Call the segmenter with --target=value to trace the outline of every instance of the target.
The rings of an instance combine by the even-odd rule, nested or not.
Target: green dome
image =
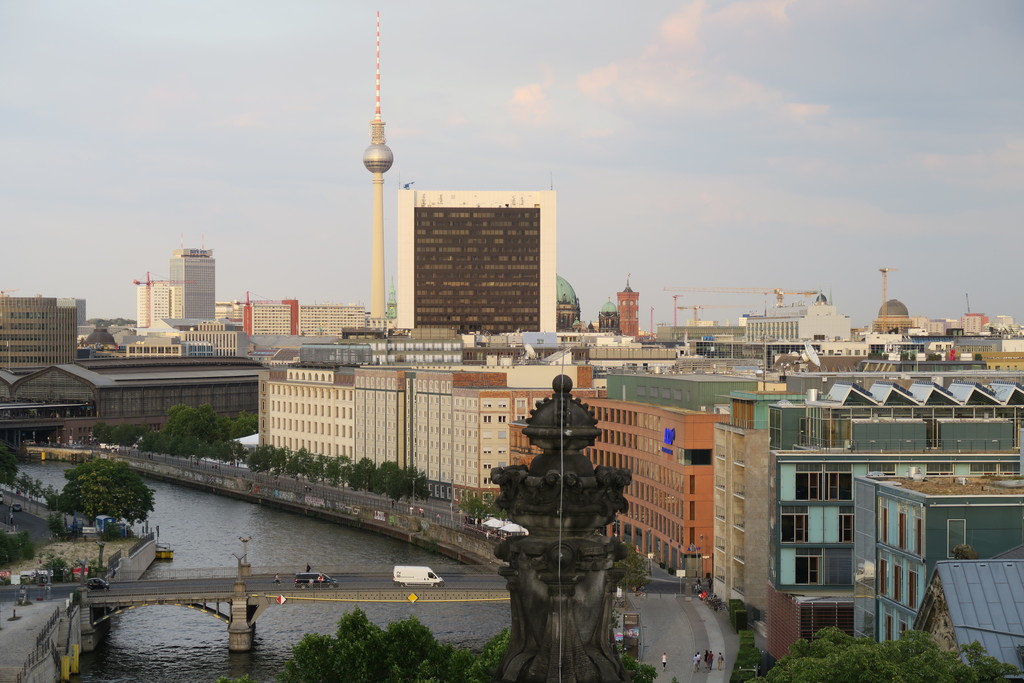
[[[618,312],[616,305],[609,300],[600,308],[600,313],[609,313],[613,314]]]
[[[557,302],[575,305],[577,303],[578,299],[572,286],[563,277],[556,275],[557,281],[556,285],[557,293]]]

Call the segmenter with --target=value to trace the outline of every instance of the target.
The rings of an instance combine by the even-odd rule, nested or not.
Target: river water
[[[444,576],[445,568],[457,565],[451,560],[382,536],[154,480],[146,480],[155,493],[154,510],[149,519],[150,527],[159,527],[159,540],[175,549],[173,562],[156,564],[146,577],[172,576],[184,569],[213,568],[233,569],[242,550],[238,537],[251,537],[247,555],[255,571],[262,567],[280,568],[283,581],[309,564],[315,569],[389,573],[394,564],[428,565]],[[257,620],[253,650],[247,653],[228,653],[227,624],[200,611],[173,606],[154,606],[125,612],[112,618],[112,629],[97,651],[83,655],[80,680],[84,682],[146,681],[150,682],[215,681],[219,676],[239,677],[246,674],[261,682],[274,680],[291,654],[291,648],[307,633],[334,634],[340,617],[355,607],[341,603],[302,603],[269,607]],[[440,642],[477,649],[510,622],[508,602],[463,604],[459,603],[360,605],[372,621],[381,625],[413,615],[430,628]],[[68,466],[61,463],[19,463],[19,470],[61,489],[66,482],[62,473]]]

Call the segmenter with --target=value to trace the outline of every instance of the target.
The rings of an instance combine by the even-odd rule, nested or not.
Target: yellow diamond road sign
[[[411,593],[408,597],[409,602],[415,602],[419,599],[417,595],[415,593]]]

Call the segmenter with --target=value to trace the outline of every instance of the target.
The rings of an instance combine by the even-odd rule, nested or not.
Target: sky
[[[171,249],[204,247],[215,250],[218,300],[257,298],[370,304],[372,177],[361,164],[374,111],[375,11],[381,11],[382,115],[396,162],[385,176],[386,272],[395,277],[395,191],[407,182],[416,190],[558,190],[558,272],[575,287],[586,322],[628,282],[640,294],[641,328],[673,322],[672,287],[821,290],[859,327],[874,318],[883,301],[879,268],[888,267],[888,296],[905,302],[912,315],[955,318],[967,311],[1024,318],[1018,279],[1024,229],[1024,3],[1014,0],[856,0],[646,1],[629,10],[620,2],[586,0],[493,2],[333,2],[328,0],[0,1],[0,219],[5,255],[0,287],[12,295],[86,298],[89,317],[135,317],[135,279],[166,279]],[[763,295],[684,292],[678,304],[705,307],[702,318],[729,320],[774,303]]]

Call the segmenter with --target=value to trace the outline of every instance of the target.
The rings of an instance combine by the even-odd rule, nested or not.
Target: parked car
[[[11,506],[11,511],[14,512],[19,512],[23,509],[21,504],[19,503],[13,503]]]
[[[95,577],[93,578],[89,578],[86,583],[87,587],[91,590],[107,590],[110,588],[109,584],[106,580],[102,578]]]

